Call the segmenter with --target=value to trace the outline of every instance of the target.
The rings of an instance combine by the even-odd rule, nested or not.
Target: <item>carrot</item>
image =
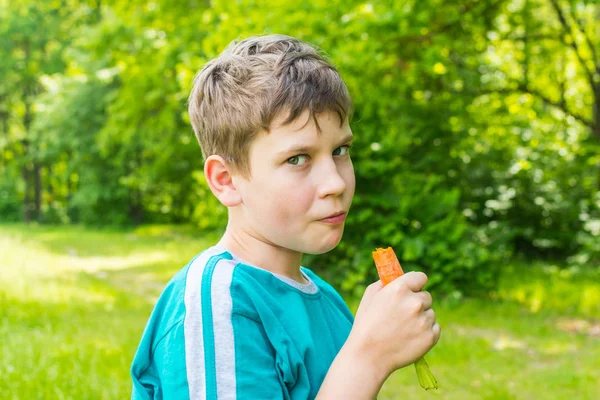
[[[388,247],[387,249],[377,248],[375,252],[372,253],[379,276],[384,286],[404,274],[403,270],[392,248]]]
[[[403,275],[404,273],[392,247],[385,248],[387,249],[377,248],[372,254],[379,276],[384,286],[388,284],[395,279]],[[423,356],[414,363],[419,382],[422,387],[427,390],[432,389],[437,389],[438,387],[437,381],[431,372]]]

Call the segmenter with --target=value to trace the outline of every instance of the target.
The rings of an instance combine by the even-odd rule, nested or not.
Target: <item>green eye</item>
[[[296,166],[304,165],[307,161],[308,156],[306,155],[297,155],[292,157],[291,157],[286,161],[290,164]]]
[[[344,145],[335,149],[333,155],[336,156],[343,156],[348,154],[349,152],[350,146],[348,145]]]

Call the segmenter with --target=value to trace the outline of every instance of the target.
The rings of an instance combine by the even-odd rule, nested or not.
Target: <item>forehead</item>
[[[261,144],[269,146],[276,150],[288,148],[295,145],[302,145],[306,146],[324,144],[333,141],[338,141],[342,138],[351,134],[350,128],[347,121],[340,125],[340,119],[337,113],[333,111],[326,111],[315,115],[318,123],[318,127],[307,109],[288,125],[282,125],[287,115],[282,113],[273,121],[269,132],[262,133],[259,137]]]

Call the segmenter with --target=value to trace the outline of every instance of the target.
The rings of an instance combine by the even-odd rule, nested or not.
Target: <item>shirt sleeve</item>
[[[170,400],[190,398],[186,372],[185,355],[183,336],[183,322],[178,322],[154,343],[144,339],[138,350],[132,370],[133,386],[131,400]]]
[[[160,387],[160,383],[154,365],[151,365],[138,375],[133,377],[132,400],[152,400],[161,398]]]
[[[288,400],[290,397],[284,382],[285,378],[284,369],[261,324],[254,320],[244,316],[234,314],[232,319],[235,335],[235,374],[237,399],[257,399]]]
[[[185,311],[182,318],[173,323],[164,323],[169,317],[180,313],[165,307],[151,321],[138,350],[132,371],[134,382],[132,399],[168,400],[172,399],[217,400],[256,399],[281,400],[290,398],[286,384],[291,381],[283,371],[288,371],[283,366],[260,321],[241,312],[234,311],[234,305],[251,303],[244,295],[232,289],[232,277],[234,265],[225,260],[208,259],[199,264],[199,269],[193,263],[187,275],[184,301]]]
[[[242,399],[290,400],[284,381],[284,374],[281,366],[261,324],[245,316],[234,314],[231,319],[232,327],[234,331],[234,341],[225,346],[219,343],[219,337],[215,334],[215,358],[206,352],[201,365],[186,363],[185,350],[182,346],[183,324],[178,325],[162,338],[154,349],[152,359],[149,365],[134,378],[132,400],[205,399],[231,400]]]

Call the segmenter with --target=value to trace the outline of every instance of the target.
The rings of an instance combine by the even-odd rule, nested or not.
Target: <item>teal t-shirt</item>
[[[189,264],[176,274],[163,291],[151,315],[134,358],[131,370],[133,381],[132,399],[311,399],[315,397],[332,362],[348,337],[354,319],[347,306],[335,289],[307,268],[301,267],[301,271],[308,283],[304,284],[245,263],[223,247],[213,246],[195,257]]]

